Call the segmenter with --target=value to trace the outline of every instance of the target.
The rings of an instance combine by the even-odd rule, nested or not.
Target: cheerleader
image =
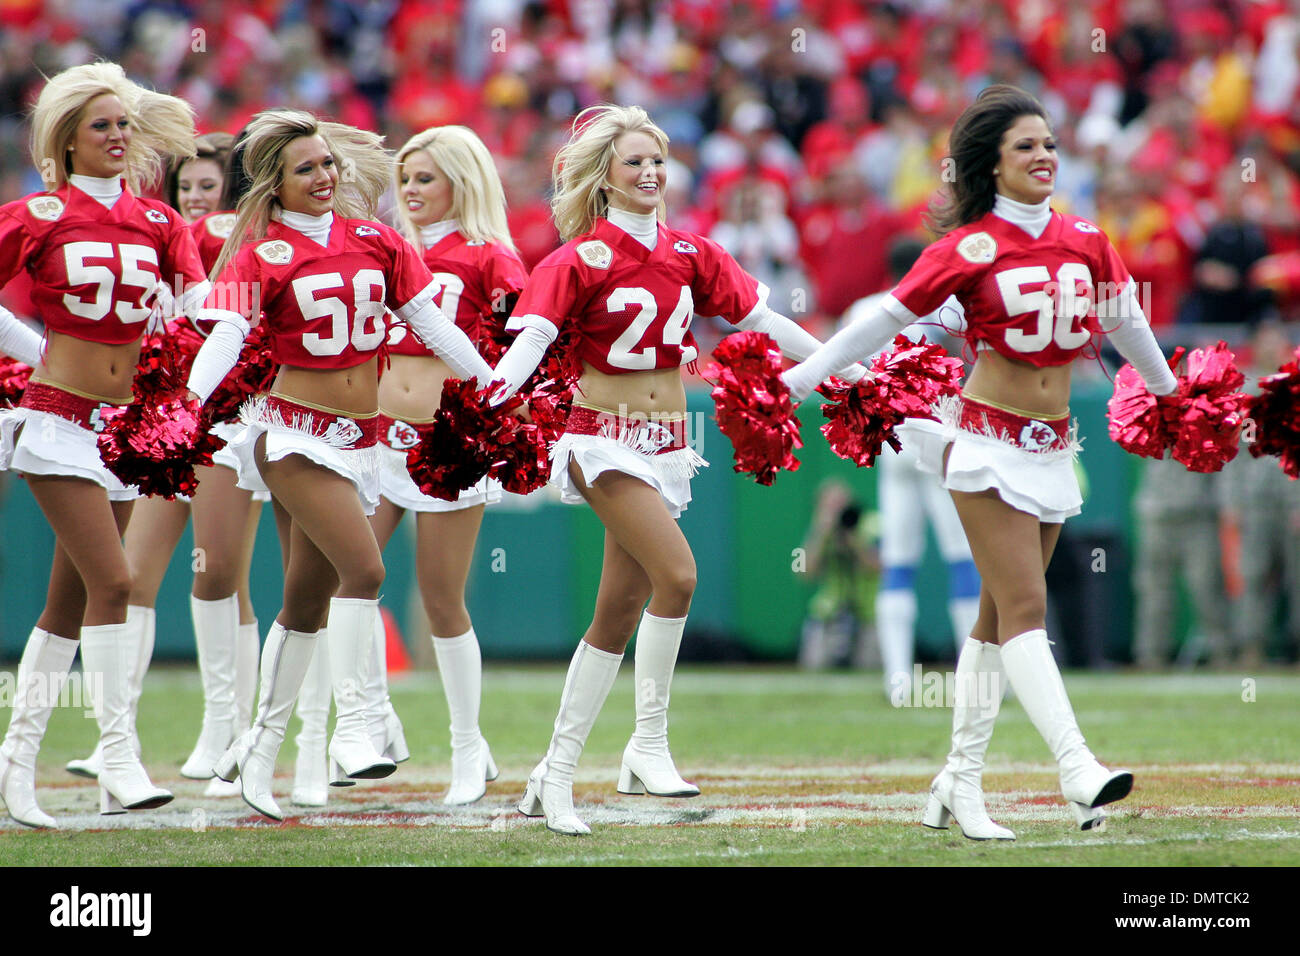
[[[116,64],[98,63],[61,72],[41,91],[33,116],[33,156],[50,190],[0,207],[0,284],[25,267],[35,284],[34,299],[49,336],[43,355],[36,346],[18,353],[36,366],[20,407],[0,417],[0,466],[22,473],[55,534],[56,546],[45,608],[28,641],[19,669],[19,689],[0,757],[0,789],[11,817],[33,827],[56,825],[35,803],[34,761],[55,699],[80,641],[84,672],[99,724],[103,763],[98,772],[102,814],[157,807],[173,799],[170,793],[153,785],[139,759],[133,724],[134,675],[143,672],[142,620],[126,614],[132,574],[120,539],[136,495],[103,467],[95,442],[102,408],[128,404],[142,335],[155,304],[157,285],[180,290],[179,310],[193,315],[209,289],[193,241],[180,216],[161,202],[138,198],[135,190],[158,179],[164,155],[186,155],[193,150],[193,117],[185,102],[137,87]]]
[[[809,394],[827,370],[876,350],[953,294],[966,310],[966,337],[978,352],[959,401],[941,410],[942,426],[912,429],[910,437],[925,467],[940,474],[955,503],[982,581],[979,615],[958,659],[951,751],[946,766],[934,780],[923,823],[945,828],[951,816],[970,839],[1014,839],[1013,833],[988,819],[981,789],[981,771],[1000,701],[1003,674],[1058,762],[1062,792],[1081,827],[1090,829],[1105,815],[1098,809],[1129,794],[1133,774],[1104,768],[1084,743],[1047,640],[1045,571],[1065,519],[1080,511],[1081,495],[1073,467],[1076,446],[1068,415],[1071,361],[1091,342],[1090,328],[1098,323],[1158,396],[1171,393],[1176,385],[1137,300],[1135,284],[1104,233],[1083,219],[1054,212],[1049,206],[1057,171],[1056,142],[1042,104],[1016,87],[992,86],[957,119],[949,143],[956,174],[949,205],[936,208],[933,220],[940,235],[880,306],[835,336],[812,358],[784,374],[796,400]]]
[[[222,204],[225,187],[226,174],[235,137],[231,133],[215,132],[195,137],[195,155],[172,163],[164,185],[164,194],[168,203],[180,212],[185,221],[191,225],[213,213],[231,208]]]
[[[497,769],[478,724],[482,672],[480,648],[465,602],[465,590],[485,505],[501,500],[499,484],[486,478],[451,503],[421,494],[406,470],[406,451],[419,437],[415,429],[438,404],[443,382],[451,373],[446,364],[400,325],[389,332],[391,363],[380,384],[381,501],[371,521],[381,548],[386,545],[407,509],[416,513],[416,569],[451,719],[452,781],[443,803],[454,805],[473,803],[484,795],[486,781],[497,778]],[[398,207],[405,233],[422,255],[441,288],[439,305],[481,349],[494,325],[501,329],[528,276],[507,230],[504,191],[491,156],[479,138],[464,126],[430,128],[414,136],[397,153],[395,166]],[[387,717],[386,690],[376,681],[371,712],[377,721]],[[375,660],[383,665],[384,634],[377,630]],[[376,666],[376,677],[383,680],[382,666]]]
[[[587,501],[606,528],[603,564],[594,617],[572,660],[548,752],[531,774],[519,810],[529,816],[545,815],[548,828],[571,836],[591,832],[572,807],[572,780],[582,748],[616,676],[626,644],[636,631],[635,684],[636,731],[624,751],[618,791],[682,797],[700,793],[677,772],[667,742],[667,711],[672,676],[696,581],[694,558],[676,520],[690,500],[690,479],[705,462],[688,443],[685,393],[679,368],[696,360],[697,350],[688,326],[694,313],[721,316],[739,328],[768,332],[791,357],[809,356],[820,342],[766,305],[766,290],[713,241],[664,226],[667,138],[641,108],[603,105],[587,109],[576,118],[572,137],[555,158],[552,209],[564,245],[536,266],[507,326],[519,335],[494,372],[510,392],[526,380],[560,330],[571,322],[580,334],[581,395],[553,452],[551,477],[566,502]],[[853,381],[862,375],[861,367],[841,369]]]
[[[214,272],[219,276],[202,316],[216,324],[194,363],[189,385],[203,401],[235,364],[252,318],[267,322],[279,371],[271,393],[245,407],[245,428],[227,445],[238,458],[239,483],[246,488],[259,477],[291,517],[283,606],[263,645],[258,711],[253,727],[239,736],[213,769],[224,780],[240,779],[244,801],[269,818],[283,819],[272,792],[274,766],[294,702],[312,658],[317,633],[329,623],[329,666],[338,718],[328,753],[335,782],[388,776],[396,764],[377,751],[369,733],[364,696],[384,570],[380,550],[366,518],[377,506],[378,351],[386,336],[385,308],[407,322],[462,378],[489,381],[490,369],[460,330],[444,318],[432,300],[437,288],[427,267],[397,232],[369,218],[387,183],[390,168],[379,137],[291,109],[259,112],[247,129],[244,165],[251,182]]]
[[[198,743],[180,771],[184,777],[210,780],[204,796],[238,796],[239,788],[213,777],[212,766],[240,731],[250,725],[256,679],[259,633],[249,594],[248,578],[259,510],[251,507],[254,494],[235,487],[234,459],[224,449],[216,454],[214,467],[198,470],[199,487],[192,500],[149,497],[136,502],[123,540],[133,580],[127,610],[128,622],[139,620],[140,647],[131,679],[132,723],[136,718],[143,681],[154,648],[157,594],[193,508],[198,561],[190,603],[204,696],[204,720]],[[163,192],[188,223],[205,270],[211,269],[235,216],[214,211],[233,207],[239,195],[224,188],[234,137],[223,132],[195,138],[196,157],[172,161]],[[69,761],[65,769],[74,774],[96,779],[102,762],[102,743],[86,759]],[[232,437],[236,428],[231,422],[214,426],[223,439]]]

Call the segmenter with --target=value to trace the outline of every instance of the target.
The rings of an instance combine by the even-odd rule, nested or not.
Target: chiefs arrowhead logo
[[[388,430],[386,443],[391,447],[398,450],[406,450],[416,446],[419,442],[419,433],[414,427],[405,422],[394,420]]]
[[[293,258],[293,249],[290,244],[282,240],[271,240],[260,244],[255,248],[255,252],[268,263],[274,265],[288,264]]]
[[[997,244],[991,235],[985,232],[979,232],[966,236],[956,245],[956,250],[964,259],[974,264],[986,264],[994,262],[997,252]]]
[[[148,209],[145,213],[147,219],[156,223],[165,224],[169,222],[167,215],[161,211],[152,209]]]
[[[692,254],[697,253],[698,249],[690,242],[683,240],[679,240],[674,243],[674,251],[681,253]]]
[[[1057,441],[1058,435],[1052,428],[1043,422],[1036,420],[1031,420],[1021,430],[1018,441],[1022,448],[1035,451],[1047,449]]]
[[[369,226],[362,225],[356,227],[355,234],[360,237],[375,236],[380,234],[378,230]]]
[[[64,209],[64,203],[55,196],[43,196],[34,198],[28,201],[27,205],[30,212],[35,218],[46,221],[55,221],[60,217]]]
[[[608,269],[612,263],[612,251],[608,245],[598,239],[579,244],[576,248],[577,253],[585,263],[594,268],[603,269]]]
[[[1085,233],[1096,233],[1100,232],[1098,227],[1090,223],[1083,221],[1076,221],[1074,224],[1074,228],[1079,231]]]

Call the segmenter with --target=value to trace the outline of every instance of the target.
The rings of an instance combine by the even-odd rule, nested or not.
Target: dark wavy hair
[[[949,157],[952,161],[954,180],[947,184],[946,195],[931,202],[926,224],[936,234],[941,236],[954,229],[979,219],[993,208],[996,191],[992,172],[999,162],[1002,139],[1008,129],[1022,116],[1037,115],[1051,126],[1047,111],[1037,99],[1020,88],[1008,85],[994,85],[983,90],[972,105],[963,112],[952,127],[949,143]]]
[[[195,137],[195,145],[196,155],[175,159],[168,167],[164,181],[164,197],[168,204],[179,211],[178,196],[180,172],[185,165],[199,159],[210,160],[216,163],[221,170],[223,177],[226,175],[229,157],[234,138],[230,133],[215,132]]]

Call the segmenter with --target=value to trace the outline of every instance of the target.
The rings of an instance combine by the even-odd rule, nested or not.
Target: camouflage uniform
[[[1182,576],[1197,613],[1190,645],[1184,648],[1183,659],[1192,664],[1205,651],[1216,663],[1225,660],[1229,650],[1227,603],[1222,566],[1218,488],[1222,475],[1189,472],[1180,462],[1169,459],[1145,461],[1141,484],[1135,500],[1139,537],[1134,575],[1137,602],[1134,656],[1138,666],[1159,667],[1169,663],[1170,638],[1177,611],[1177,582]]]
[[[1234,636],[1237,649],[1247,663],[1263,658],[1276,628],[1278,600],[1285,592],[1289,612],[1284,635],[1293,643],[1300,635],[1300,482],[1289,479],[1272,456],[1256,459],[1244,451],[1225,470],[1223,480],[1223,508],[1235,515],[1240,531],[1240,568],[1242,592],[1236,606]]]

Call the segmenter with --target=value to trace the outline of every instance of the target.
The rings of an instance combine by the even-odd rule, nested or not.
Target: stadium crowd
[[[1036,93],[1055,117],[1063,160],[1057,207],[1098,221],[1140,281],[1152,283],[1149,312],[1158,332],[1176,322],[1254,322],[1271,307],[1266,285],[1296,292],[1295,266],[1249,271],[1265,255],[1300,252],[1300,3],[1293,2],[1098,0],[1076,3],[862,3],[845,0],[727,3],[716,0],[584,0],[452,2],[448,0],[288,0],[108,0],[10,3],[0,6],[0,195],[19,196],[41,186],[26,162],[23,118],[45,75],[98,56],[122,62],[133,77],[194,104],[202,131],[239,129],[261,108],[284,105],[310,109],[400,142],[429,125],[464,124],[478,131],[497,159],[508,191],[512,232],[529,267],[558,244],[545,204],[550,162],[577,110],[600,101],[641,103],[662,122],[674,148],[670,203],[683,228],[714,235],[777,292],[773,300],[804,318],[837,317],[856,299],[887,285],[885,251],[892,235],[919,229],[952,121],[981,87],[1006,82]]]
[[[1097,221],[1146,290],[1145,309],[1166,346],[1226,333],[1246,367],[1252,363],[1250,330],[1263,321],[1283,320],[1275,332],[1295,344],[1300,308],[1300,0],[1094,0],[1030,3],[923,0],[918,2],[650,0],[364,0],[62,0],[0,4],[0,198],[16,198],[43,187],[27,156],[26,116],[46,76],[98,57],[121,62],[133,78],[194,104],[202,131],[236,131],[264,107],[291,105],[384,134],[390,146],[429,126],[464,123],[480,135],[496,158],[507,193],[510,230],[529,268],[559,244],[547,203],[551,161],[578,110],[600,101],[641,103],[661,124],[673,142],[668,203],[677,227],[713,237],[773,290],[772,303],[823,336],[853,301],[889,286],[886,255],[892,238],[919,231],[954,118],[989,83],[1011,83],[1036,94],[1054,117],[1062,164],[1054,206]],[[1214,594],[1248,593],[1230,554]],[[1163,638],[1139,635],[1139,657],[1155,663]],[[1,300],[21,314],[23,284],[15,282]],[[1293,492],[1283,524],[1300,527],[1300,507]],[[696,326],[707,349],[722,331]]]

